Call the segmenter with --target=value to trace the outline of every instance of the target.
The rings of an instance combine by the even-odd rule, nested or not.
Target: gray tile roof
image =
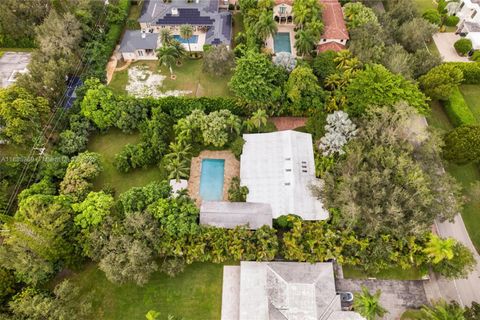
[[[248,225],[248,229],[257,229],[265,225],[272,226],[272,210],[270,204],[258,203],[235,202],[213,201],[203,201],[200,210],[200,224],[226,228],[234,228],[237,226],[241,226]]]
[[[121,42],[119,52],[133,52],[139,49],[156,49],[159,35],[158,33],[146,33],[144,38],[142,38],[141,30],[137,30],[131,31],[132,30],[127,30],[124,35]]]
[[[184,0],[174,0],[170,3],[164,3],[163,0],[145,0],[139,20],[140,23],[150,23],[153,25],[179,25],[186,24],[202,26],[207,26],[210,28],[207,33],[206,40],[206,44],[222,44],[230,45],[232,29],[232,18],[230,12],[219,12],[219,0],[198,0],[198,2],[188,3]],[[173,15],[171,10],[175,8],[178,12],[178,15]]]

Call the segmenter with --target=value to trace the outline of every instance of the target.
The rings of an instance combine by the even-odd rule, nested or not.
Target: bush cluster
[[[447,16],[444,21],[444,23],[446,26],[453,27],[457,25],[460,20],[459,17],[455,16]]]
[[[467,62],[452,62],[448,64],[451,64],[455,66],[463,72],[464,79],[463,82],[465,84],[480,84],[480,62],[473,63]]]
[[[472,112],[468,106],[459,88],[458,87],[454,89],[452,94],[444,103],[444,107],[448,117],[454,126],[459,126],[465,124],[473,124],[477,122]]]
[[[454,43],[454,47],[458,54],[462,56],[464,56],[469,53],[468,52],[472,50],[472,43],[470,39],[463,38],[458,40]]]

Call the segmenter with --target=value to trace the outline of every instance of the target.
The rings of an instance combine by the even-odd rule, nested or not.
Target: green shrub
[[[451,96],[445,101],[444,106],[447,115],[454,126],[459,126],[465,124],[475,124],[476,120],[472,112],[465,101],[463,96],[458,87],[453,91]]]
[[[480,84],[480,62],[478,63],[462,62],[450,62],[452,63],[447,63],[453,65],[460,69],[463,73],[464,77],[463,83],[466,84]]]
[[[140,29],[140,25],[137,20],[133,19],[128,19],[126,23],[126,25],[127,29],[132,30],[138,30]]]
[[[480,162],[480,125],[462,125],[449,132],[445,137],[445,145],[443,151],[444,158],[457,164],[465,164],[471,162]]]
[[[470,58],[470,60],[477,62],[480,62],[480,51],[474,51],[474,52]]]
[[[286,230],[290,230],[293,226],[293,221],[299,219],[297,220],[301,220],[301,217],[297,215],[291,214],[287,214],[289,215],[282,215],[275,219],[273,219],[273,227],[276,229]]]
[[[245,141],[242,137],[237,137],[231,144],[230,149],[237,159],[239,159],[241,154],[242,154],[243,148]]]
[[[429,21],[429,22],[438,26],[441,24],[441,16],[439,12],[437,10],[433,9],[429,9],[425,11],[422,16],[425,20]]]
[[[473,47],[470,39],[463,38],[458,40],[454,43],[454,47],[458,54],[464,56],[470,51],[471,51]]]
[[[459,17],[455,16],[447,16],[444,21],[444,24],[447,26],[452,27],[456,26],[459,22],[460,21]]]
[[[240,178],[238,177],[233,177],[231,181],[230,186],[228,192],[228,200],[232,202],[246,202],[246,200],[248,193],[249,192],[248,187],[240,185]]]

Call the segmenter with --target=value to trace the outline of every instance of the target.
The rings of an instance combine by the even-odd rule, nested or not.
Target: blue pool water
[[[287,52],[291,53],[290,35],[287,31],[287,33],[278,32],[274,37],[274,52]]]
[[[188,43],[187,39],[183,39],[180,35],[173,35],[173,38],[181,43],[186,44]],[[188,39],[190,44],[194,44],[198,43],[198,35],[193,35],[192,37]]]
[[[203,159],[201,167],[200,188],[200,195],[203,200],[217,201],[222,200],[223,196],[224,174],[224,168],[225,160],[221,159]]]

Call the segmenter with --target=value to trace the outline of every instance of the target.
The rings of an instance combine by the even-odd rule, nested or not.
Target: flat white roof
[[[320,200],[313,196],[309,186],[319,181],[315,176],[315,170],[312,139],[311,134],[288,130],[269,133],[255,134],[243,134],[245,142],[241,159],[240,174],[241,184],[247,186],[249,190],[247,202],[267,203],[271,205],[273,218],[288,214],[296,214],[306,220],[323,220],[328,218],[328,214]]]

